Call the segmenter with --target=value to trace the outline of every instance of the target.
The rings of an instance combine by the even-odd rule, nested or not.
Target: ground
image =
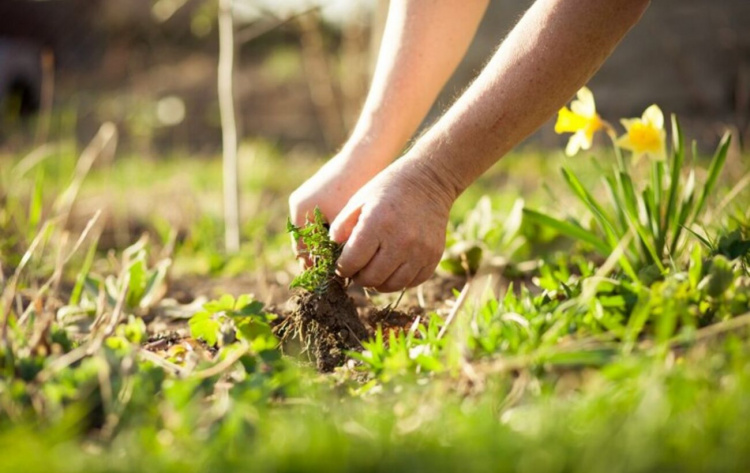
[[[220,210],[221,164],[217,158],[148,159],[134,155],[96,162],[71,195],[79,152],[66,143],[37,154],[0,156],[0,239],[3,321],[0,363],[0,471],[210,471],[252,468],[265,471],[384,471],[397,470],[454,471],[743,471],[749,466],[750,402],[750,278],[748,274],[747,162],[732,150],[713,189],[710,156],[686,161],[671,175],[672,160],[659,172],[663,183],[680,182],[676,210],[707,197],[694,226],[670,218],[669,185],[653,196],[646,185],[654,165],[646,160],[626,171],[645,200],[622,201],[623,222],[640,222],[639,213],[657,210],[659,217],[631,234],[606,198],[605,177],[616,160],[605,147],[566,161],[561,152],[524,150],[508,156],[460,198],[453,210],[445,259],[430,282],[402,294],[382,295],[335,280],[324,297],[288,288],[298,271],[286,230],[286,197],[322,160],[258,141],[245,143],[242,172],[243,244],[237,255],[224,254]],[[647,245],[664,242],[664,259],[654,259]],[[685,192],[694,166],[695,191]],[[591,197],[577,198],[575,188],[587,189]],[[668,241],[684,225],[677,246]],[[609,240],[606,228],[625,235]]]

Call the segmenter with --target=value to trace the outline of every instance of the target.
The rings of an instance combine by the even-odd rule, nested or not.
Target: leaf
[[[246,316],[259,316],[264,315],[264,304],[259,301],[251,301],[235,311],[234,311],[229,315]]]
[[[89,250],[88,250],[82,266],[76,278],[76,282],[71,294],[69,301],[69,305],[74,306],[78,305],[81,300],[81,296],[88,280],[88,274],[93,264],[96,253],[97,246],[96,241],[90,245]],[[94,295],[98,294],[98,288],[91,290]]]
[[[204,308],[208,311],[212,313],[228,312],[234,310],[235,306],[235,300],[233,296],[229,294],[223,294],[219,300],[210,301],[204,304]]]
[[[590,231],[578,225],[557,219],[530,209],[524,209],[524,215],[532,221],[552,228],[567,236],[587,243],[594,247],[601,255],[608,256],[611,252],[611,248],[606,242],[602,240]]]
[[[741,231],[737,229],[726,235],[722,235],[719,239],[716,250],[717,253],[726,257],[731,260],[744,257],[750,252],[750,240],[743,239]]]
[[[701,247],[698,245],[694,245],[693,249],[690,256],[690,264],[688,272],[688,277],[690,282],[691,288],[697,288],[703,271],[702,254]]]
[[[708,171],[708,176],[703,188],[700,198],[698,200],[692,220],[698,219],[708,197],[713,191],[718,179],[720,173],[726,160],[729,147],[731,143],[731,134],[727,131],[723,136],[721,141],[715,153]]]
[[[257,319],[253,319],[249,317],[244,318],[239,320],[235,319],[235,324],[238,331],[238,338],[251,342],[258,338],[270,338],[275,339],[271,328],[268,324]]]
[[[711,260],[710,267],[706,276],[698,286],[698,289],[703,290],[711,297],[719,297],[724,294],[734,281],[734,274],[732,265],[723,255],[718,255]]]
[[[141,308],[146,308],[154,303],[158,295],[158,291],[161,287],[163,282],[166,277],[168,270],[172,263],[171,259],[166,259],[159,262],[155,268],[150,271],[149,277],[145,285],[141,299],[139,304]]]
[[[129,307],[135,307],[139,306],[147,282],[146,277],[147,268],[146,267],[145,258],[138,258],[129,265],[127,272],[129,275],[129,281],[126,301]]]
[[[675,214],[680,187],[680,177],[685,155],[684,138],[679,122],[676,115],[672,114],[671,118],[672,123],[673,152],[670,167],[671,172],[668,199],[662,226],[662,234],[666,234],[667,229],[671,228],[673,232],[678,226],[670,220]]]
[[[215,346],[218,340],[220,329],[220,323],[212,318],[214,317],[210,312],[202,311],[195,314],[190,320],[189,325],[192,337],[196,339],[201,339],[211,346]]]
[[[562,171],[565,179],[569,186],[578,197],[580,201],[584,203],[595,217],[600,226],[607,236],[607,239],[610,246],[614,246],[618,238],[616,237],[613,223],[608,217],[606,212],[602,206],[596,201],[572,172],[563,167]]]

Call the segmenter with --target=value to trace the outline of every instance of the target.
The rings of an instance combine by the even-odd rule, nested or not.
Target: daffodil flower
[[[641,156],[646,155],[655,160],[661,161],[666,159],[666,133],[664,129],[664,117],[660,108],[655,104],[648,107],[644,112],[641,118],[626,119],[622,119],[621,122],[626,129],[626,133],[616,140],[616,145],[623,149],[631,150],[633,156],[633,160],[637,162]]]
[[[565,150],[566,155],[573,156],[581,149],[587,150],[591,147],[594,134],[604,126],[603,122],[596,112],[595,103],[593,93],[586,87],[582,87],[577,94],[577,99],[571,102],[570,109],[564,107],[559,111],[557,120],[555,126],[555,132],[559,134],[568,133],[573,133],[569,140]]]

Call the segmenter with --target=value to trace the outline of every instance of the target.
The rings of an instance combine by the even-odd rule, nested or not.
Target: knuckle
[[[290,207],[297,207],[301,204],[302,200],[302,198],[298,190],[293,192],[289,196],[288,200]]]
[[[388,282],[376,288],[377,291],[382,293],[386,293],[395,292],[399,290],[398,284]]]
[[[389,280],[382,284],[378,288],[378,292],[395,292],[399,291],[403,289],[408,285],[409,281],[405,280],[402,277],[397,279]]]
[[[349,260],[342,255],[339,259],[337,263],[337,271],[340,276],[347,278],[354,276],[355,272]],[[355,280],[356,283],[356,277]]]
[[[360,285],[364,287],[371,287],[376,288],[382,286],[385,281],[383,277],[375,273],[366,271],[361,273],[355,277],[355,282]]]

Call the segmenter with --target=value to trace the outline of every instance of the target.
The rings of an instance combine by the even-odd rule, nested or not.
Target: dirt
[[[366,324],[374,332],[378,327],[382,328],[384,335],[387,340],[388,332],[392,331],[409,330],[417,319],[424,314],[425,310],[418,306],[413,306],[408,308],[403,311],[389,306],[382,308],[369,307],[363,310],[362,318]]]
[[[378,327],[382,328],[386,341],[390,332],[408,331],[419,317],[424,317],[427,312],[441,307],[446,296],[463,287],[466,278],[436,275],[421,288],[423,308],[415,290],[405,292],[397,307],[387,306],[379,307],[358,287],[344,288],[339,281],[334,281],[327,292],[321,295],[310,293],[290,294],[283,283],[263,278],[261,274],[231,278],[197,277],[170,281],[169,297],[183,303],[192,302],[199,296],[214,298],[226,293],[237,295],[248,292],[258,294],[266,306],[266,310],[279,316],[272,324],[274,331],[283,341],[284,350],[288,355],[310,359],[320,372],[330,372],[347,361],[346,352],[362,350],[362,342],[373,338]],[[178,330],[183,338],[188,337],[184,319],[174,319],[169,323],[159,325],[157,332]],[[160,340],[155,348],[163,348],[164,342]],[[169,341],[167,348],[175,343]]]
[[[368,340],[370,333],[359,317],[355,304],[339,281],[334,280],[323,294],[305,293],[293,296],[294,309],[289,319],[289,325],[285,330],[284,339],[299,337],[308,352],[315,363],[318,370],[322,372],[329,372],[346,361],[346,351],[360,350],[362,341]]]

